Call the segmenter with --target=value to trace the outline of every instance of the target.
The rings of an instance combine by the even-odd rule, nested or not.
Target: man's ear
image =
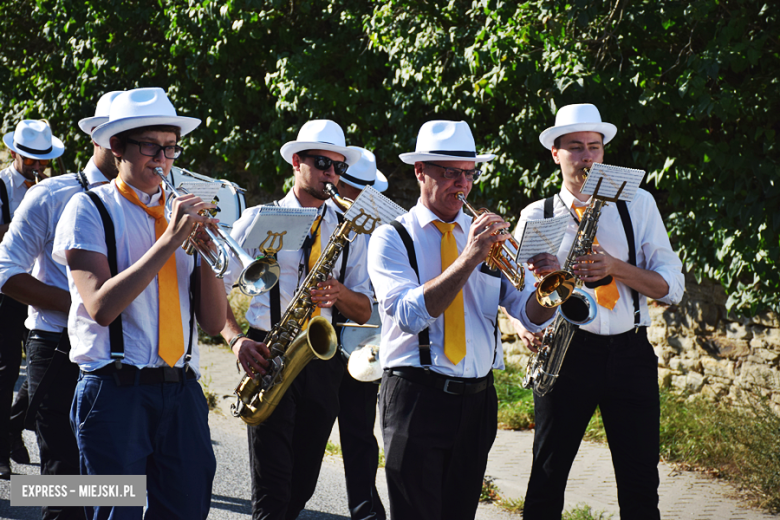
[[[560,165],[560,159],[558,155],[559,149],[558,149],[554,146],[552,147],[551,148],[551,154],[555,163]]]
[[[121,144],[120,139],[113,135],[110,139],[110,148],[112,152],[115,157],[121,158],[125,150],[120,149]]]
[[[420,182],[424,182],[424,165],[423,163],[418,161],[414,163],[415,173],[416,178]]]
[[[292,157],[292,164],[294,169],[299,169],[301,163],[299,155],[295,152]]]

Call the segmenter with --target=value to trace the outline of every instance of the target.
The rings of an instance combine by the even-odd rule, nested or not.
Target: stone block
[[[673,349],[665,345],[661,345],[659,346],[655,346],[654,349],[655,353],[659,360],[659,366],[664,366],[668,367],[671,359],[675,356],[677,352]]]
[[[771,365],[776,365],[778,360],[780,357],[780,353],[776,351],[766,348],[758,347],[752,349],[753,353],[747,357],[747,360],[756,363]],[[755,339],[751,341],[751,348],[756,340]]]
[[[746,324],[735,322],[726,322],[725,327],[726,336],[728,339],[741,340],[748,340],[752,339],[753,335],[752,331]]]
[[[670,388],[672,383],[673,372],[668,369],[659,367],[658,372],[658,382],[660,388]]]
[[[764,311],[751,318],[751,322],[765,327],[776,328],[780,328],[780,315],[776,313],[769,311]]]
[[[675,335],[667,338],[667,343],[671,346],[675,348],[680,352],[692,352],[695,346],[693,337],[689,336],[679,336]]]
[[[753,338],[763,340],[768,344],[780,350],[780,328],[768,327],[757,325],[752,325],[748,327],[751,333]]]
[[[774,392],[780,391],[780,370],[764,364],[745,362],[742,366],[739,375],[736,379],[735,383],[746,385],[756,385],[770,390]]]
[[[708,357],[703,357],[700,361],[703,374],[709,376],[713,376],[729,381],[735,377],[734,370],[734,362],[729,360],[719,359]]]
[[[701,392],[702,396],[712,400],[715,400],[721,397],[728,395],[729,391],[729,386],[719,383],[709,382],[703,386]]]
[[[647,328],[648,341],[653,345],[663,345],[667,344],[667,330],[665,325],[658,326],[654,325]]]
[[[682,376],[677,376],[675,379],[679,378],[680,380],[672,383],[679,388],[691,394],[696,394],[700,392],[706,380],[704,376],[695,372],[689,372]],[[677,386],[681,384],[683,386]]]

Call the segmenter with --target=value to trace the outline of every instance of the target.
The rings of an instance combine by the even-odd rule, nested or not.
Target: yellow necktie
[[[614,278],[609,284],[603,285],[595,288],[595,292],[597,304],[609,309],[612,310],[615,306],[620,297]],[[585,206],[579,207],[573,204],[572,207],[580,219],[581,220],[586,208]],[[598,245],[598,241],[596,237],[594,237],[593,245]]]
[[[25,180],[23,182],[28,189],[32,187],[35,183],[32,181]]]
[[[446,356],[456,366],[466,355],[466,336],[463,292],[461,289],[444,313],[444,352]],[[441,251],[441,269],[443,273],[458,257],[458,250],[456,240],[452,232],[455,225],[454,223],[449,224],[434,220],[434,225],[442,232]]]
[[[309,256],[309,260],[308,264],[309,272],[311,272],[317,262],[321,253],[320,236],[320,223],[322,218],[321,216],[317,216],[311,228],[312,240],[312,244]],[[319,316],[321,313],[321,308],[317,306],[311,316],[312,317]]]
[[[159,311],[158,328],[159,334],[158,355],[170,366],[174,366],[184,353],[184,340],[182,327],[175,324],[181,324],[181,315],[176,260],[176,255],[172,253],[158,274],[158,287]],[[116,177],[116,184],[119,191],[127,200],[143,209],[151,217],[155,219],[155,233],[158,240],[168,226],[165,216],[165,194],[163,190],[158,206],[148,207],[140,201],[134,190],[122,181],[121,177]]]

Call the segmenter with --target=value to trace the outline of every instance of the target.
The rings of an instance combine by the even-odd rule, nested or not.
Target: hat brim
[[[92,130],[97,127],[109,121],[109,117],[105,116],[101,116],[99,117],[90,117],[82,119],[78,122],[79,128],[86,134],[91,136]]]
[[[322,150],[335,152],[345,156],[345,162],[349,165],[357,163],[361,157],[361,151],[351,148],[343,147],[327,143],[317,142],[295,141],[291,141],[282,146],[280,152],[284,160],[292,165],[292,156],[296,153],[307,150]]]
[[[477,163],[490,161],[496,158],[496,154],[483,154],[472,157],[455,156],[451,155],[433,153],[429,153],[407,152],[409,153],[400,154],[399,157],[404,163],[412,165],[418,162],[430,161],[434,160],[443,161],[473,161]]]
[[[113,136],[125,131],[148,126],[165,125],[175,126],[180,128],[180,135],[183,136],[189,133],[200,125],[201,121],[200,119],[181,116],[139,116],[135,117],[129,117],[106,122],[95,129],[91,135],[93,140],[103,148],[110,149],[110,138]]]
[[[385,175],[381,171],[377,170],[376,173],[376,178],[371,186],[380,193],[385,191],[389,185],[388,181]],[[370,185],[368,184],[361,184],[351,181],[345,177],[342,176],[340,181],[361,190]]]
[[[612,140],[616,134],[617,130],[616,126],[610,123],[598,123],[592,122],[590,123],[578,123],[566,125],[550,127],[541,133],[539,138],[542,145],[549,150],[554,146],[554,140],[563,135],[576,132],[589,131],[597,132],[603,134],[603,144],[606,144]]]
[[[46,154],[33,154],[27,151],[21,150],[15,146],[13,137],[15,132],[9,132],[3,136],[3,142],[9,149],[27,158],[41,160],[48,160],[60,157],[64,152],[65,148],[61,140],[53,136],[52,137],[52,151]]]

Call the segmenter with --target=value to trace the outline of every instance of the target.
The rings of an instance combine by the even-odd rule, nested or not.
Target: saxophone
[[[552,390],[574,334],[579,326],[586,325],[595,319],[597,310],[595,302],[591,296],[579,288],[582,282],[573,275],[573,266],[577,258],[591,253],[601,212],[607,201],[601,198],[597,198],[598,192],[597,188],[581,219],[579,227],[566,261],[562,269],[546,276],[540,283],[537,289],[537,298],[542,305],[547,307],[560,306],[560,311],[553,323],[544,331],[541,348],[529,360],[523,382],[523,388],[533,387],[536,395],[543,396]],[[591,288],[611,283],[611,275],[592,284],[585,284]],[[567,280],[573,280],[571,287],[566,287]],[[546,305],[543,300],[554,303]]]
[[[379,222],[378,218],[368,215],[362,209],[357,216],[350,220],[344,219],[331,236],[327,245],[288,306],[280,321],[272,327],[265,339],[271,353],[266,374],[259,378],[245,373],[235,390],[236,402],[231,405],[231,413],[250,425],[258,425],[267,419],[278,405],[288,387],[308,362],[316,357],[323,360],[331,359],[336,352],[338,344],[337,334],[329,321],[321,316],[315,317],[305,326],[315,308],[311,298],[311,292],[319,282],[327,280],[346,244],[355,238],[349,239],[350,233],[363,234],[371,233]],[[325,191],[345,213],[352,204],[351,200],[340,197],[332,184],[326,184]]]

